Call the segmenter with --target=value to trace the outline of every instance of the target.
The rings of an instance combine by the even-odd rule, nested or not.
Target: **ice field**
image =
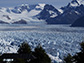
[[[70,25],[0,25],[0,53],[16,53],[18,49],[18,48],[22,42],[26,41],[31,47],[32,48],[34,48],[40,43],[49,55],[50,53],[51,55],[56,57],[57,56],[62,59],[64,55],[65,56],[68,52],[69,53],[73,55],[77,52],[80,52],[80,47],[79,42],[80,44],[83,40],[84,42],[84,28],[80,28],[76,27],[75,28],[71,27],[68,26]]]

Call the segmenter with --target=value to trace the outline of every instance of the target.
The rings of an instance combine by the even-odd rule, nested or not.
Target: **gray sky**
[[[24,4],[32,4],[43,3],[50,4],[58,8],[62,6],[64,6],[68,4],[71,0],[0,0],[0,7],[10,7],[19,5]]]

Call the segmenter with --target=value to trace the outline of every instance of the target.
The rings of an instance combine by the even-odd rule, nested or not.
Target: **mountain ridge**
[[[69,4],[65,6],[60,8],[61,9],[57,9],[53,6],[48,4],[38,4],[32,5],[24,4],[17,6],[13,8],[2,8],[4,7],[0,8],[0,20],[8,23],[12,23],[18,21],[22,19],[29,23],[29,22],[34,21],[35,22],[36,21],[37,22],[44,21],[48,24],[70,24],[75,23],[73,22],[79,18],[84,15],[84,1],[80,0],[73,0],[69,3],[67,3]]]

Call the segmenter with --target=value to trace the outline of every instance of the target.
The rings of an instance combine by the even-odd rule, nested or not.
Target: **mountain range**
[[[9,24],[7,23],[14,24],[19,24],[17,23],[22,24],[27,24],[37,22],[35,23],[40,23],[55,24],[71,24],[75,22],[75,20],[76,20],[81,17],[84,16],[84,1],[80,0],[73,0],[69,3],[67,3],[69,4],[65,6],[60,8],[61,9],[57,9],[53,6],[48,4],[37,4],[33,5],[23,4],[19,6],[7,8],[1,7],[0,10],[0,23],[3,24],[1,23]]]
[[[39,18],[33,17],[40,13],[43,9],[45,5],[46,4],[38,4],[34,5],[22,4],[22,5],[14,7],[15,8],[2,8],[4,7],[0,8],[0,22],[9,23],[11,24],[12,23],[19,21],[19,22],[22,21],[26,21],[27,23],[32,22],[40,22],[44,20],[41,20],[37,19]]]
[[[68,5],[60,8],[61,10],[62,8],[63,12],[62,14],[57,16],[58,17],[48,19],[47,21],[50,25],[51,23],[54,24],[71,24],[76,20],[82,16],[84,15],[84,5],[82,1],[76,0],[72,0]]]

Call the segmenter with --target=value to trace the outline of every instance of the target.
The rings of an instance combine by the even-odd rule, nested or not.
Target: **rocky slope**
[[[84,27],[84,16],[80,18],[75,21],[71,26],[72,27]]]

